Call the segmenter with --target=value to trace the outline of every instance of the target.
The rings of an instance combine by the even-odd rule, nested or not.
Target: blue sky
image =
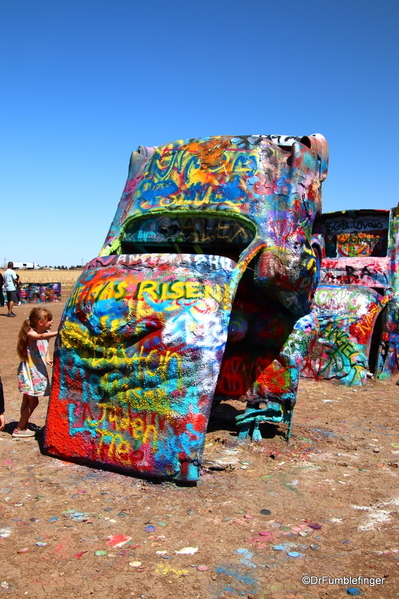
[[[304,135],[319,132],[327,138],[330,148],[330,172],[324,184],[324,211],[358,208],[392,208],[399,200],[395,182],[398,171],[396,152],[399,135],[398,107],[399,91],[399,2],[395,0],[300,0],[288,0],[280,3],[267,0],[145,0],[0,0],[0,186],[1,208],[0,265],[4,260],[33,261],[43,265],[74,265],[95,257],[102,245],[117,206],[126,178],[130,153],[140,145],[158,145],[178,139],[213,135],[272,134]]]

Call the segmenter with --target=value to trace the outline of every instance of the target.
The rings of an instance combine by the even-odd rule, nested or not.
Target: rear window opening
[[[386,210],[354,210],[323,214],[319,215],[314,222],[313,233],[323,236],[324,240],[325,254],[327,258],[343,258],[386,257],[388,250],[390,212]]]
[[[143,253],[179,253],[219,255],[228,257],[237,262],[241,253],[254,239],[255,233],[248,224],[233,218],[206,217],[195,215],[154,215],[153,217],[131,221],[124,230],[121,241],[122,254]]]
[[[388,237],[388,230],[377,231],[357,232],[335,234],[337,235],[329,234],[325,235],[325,245],[326,255],[328,258],[351,257],[384,257],[387,255]]]

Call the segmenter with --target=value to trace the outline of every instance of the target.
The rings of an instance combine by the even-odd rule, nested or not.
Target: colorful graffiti
[[[398,299],[398,217],[395,210],[363,210],[324,214],[316,219],[314,227],[314,238],[320,245],[322,255],[320,278],[321,283],[316,292],[314,302],[314,312],[320,324],[320,334],[313,343],[302,374],[309,377],[335,379],[349,385],[366,383],[368,377],[387,378],[398,371],[399,341]]]
[[[20,285],[19,292],[19,299],[22,304],[28,303],[49,302],[57,302],[61,300],[61,293],[62,287],[61,283],[24,283]],[[7,300],[5,293],[3,293],[5,302],[6,304]]]
[[[317,378],[335,379],[345,384],[353,385],[366,383],[369,367],[368,357],[370,350],[373,331],[377,317],[389,300],[387,296],[383,297],[372,289],[348,285],[344,287],[320,286],[316,291],[314,303],[314,313],[317,317],[320,327],[320,333],[312,342],[302,370],[302,376]]]
[[[386,379],[392,377],[393,374],[397,374],[399,370],[399,298],[396,294],[388,304],[383,316],[382,327],[376,365],[376,371],[378,379]]]
[[[191,479],[198,467],[213,395],[227,333],[228,316],[231,306],[230,277],[235,265],[229,258],[165,254],[128,256],[125,262],[118,257],[98,258],[87,266],[66,306],[59,341],[62,351],[57,351],[51,403],[47,420],[46,443],[57,448],[63,454],[70,452],[83,459],[138,470],[144,474]]]
[[[287,423],[290,432],[300,370],[310,342],[317,330],[317,320],[309,314],[317,279],[317,257],[311,245],[313,220],[321,210],[321,185],[327,174],[328,152],[326,141],[319,134],[301,138],[278,136],[221,137],[176,142],[157,148],[141,148],[132,155],[126,186],[100,255],[87,265],[66,304],[56,344],[53,381],[45,431],[45,448],[49,454],[94,464],[103,464],[138,474],[192,481],[198,478],[211,403],[235,397],[248,406],[244,422],[238,421],[243,436],[252,431],[256,438],[261,419]]]

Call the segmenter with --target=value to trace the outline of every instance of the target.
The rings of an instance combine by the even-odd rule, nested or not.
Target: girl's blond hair
[[[28,318],[24,320],[18,335],[17,351],[19,358],[23,361],[27,360],[28,333],[30,329],[36,330],[39,321],[46,322],[51,321],[53,318],[51,312],[45,308],[37,307],[32,309]]]

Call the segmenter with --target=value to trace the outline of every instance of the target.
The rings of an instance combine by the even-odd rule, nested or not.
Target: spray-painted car
[[[398,371],[399,328],[398,277],[398,240],[399,220],[396,209],[388,210],[361,210],[326,213],[316,219],[314,227],[314,246],[318,242],[322,252],[320,283],[315,295],[314,310],[320,325],[320,334],[312,345],[304,366],[302,375],[317,378],[335,379],[349,385],[366,383],[367,377],[388,378]]]
[[[210,409],[214,400],[240,399],[249,406],[239,423],[243,434],[261,418],[291,424],[300,368],[315,327],[309,308],[317,281],[317,260],[310,243],[314,219],[321,210],[321,184],[327,175],[328,147],[322,135],[304,137],[268,136],[216,137],[175,142],[156,148],[141,148],[132,154],[126,186],[100,255],[87,265],[66,304],[56,345],[53,380],[45,433],[45,447],[51,455],[116,467],[133,473],[192,481],[198,478]]]

